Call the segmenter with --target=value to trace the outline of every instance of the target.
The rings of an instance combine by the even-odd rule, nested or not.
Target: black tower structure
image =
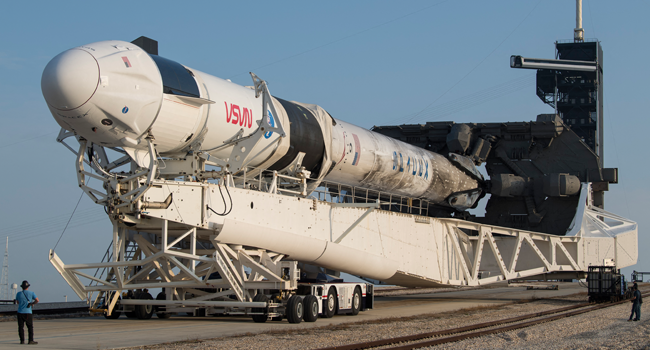
[[[596,40],[556,42],[556,59],[560,62],[564,60],[595,62],[597,69],[593,71],[562,70],[548,69],[538,69],[537,74],[537,95],[546,103],[554,107],[561,118],[599,157],[601,166],[603,166],[603,51],[600,42]]]
[[[516,55],[510,56],[510,67],[521,69],[535,69],[537,73],[536,95],[544,102],[554,107],[555,113],[538,115],[536,120],[528,122],[469,123],[459,124],[452,122],[429,122],[422,124],[375,126],[374,131],[443,155],[447,155],[451,162],[468,173],[472,173],[471,163],[478,166],[484,163],[489,179],[485,181],[484,192],[490,194],[484,216],[474,216],[467,212],[454,212],[453,216],[476,222],[565,236],[573,226],[576,212],[582,198],[582,184],[591,183],[591,204],[604,209],[604,192],[609,190],[609,184],[618,184],[618,168],[603,168],[603,51],[597,39],[585,40],[582,25],[582,0],[576,0],[576,24],[573,41],[555,42],[556,54],[553,59],[531,58]],[[444,211],[432,209],[428,212],[434,216],[445,216]]]

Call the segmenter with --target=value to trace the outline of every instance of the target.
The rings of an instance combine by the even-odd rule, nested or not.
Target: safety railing
[[[336,203],[374,203],[378,201],[381,203],[390,203],[390,207],[382,206],[382,209],[396,212],[426,216],[428,215],[430,203],[425,200],[392,194],[360,187],[356,187],[345,185],[339,183],[323,181],[310,196],[319,200]]]
[[[321,181],[314,190],[309,193],[307,189],[317,181],[315,180],[278,174],[278,171],[268,170],[250,169],[239,176],[233,176],[230,184],[240,188],[296,196],[313,198],[322,201],[333,203],[374,203],[378,201],[385,204],[390,203],[390,205],[382,205],[381,209],[402,213],[428,216],[431,203],[427,200],[397,195],[360,187],[356,187],[328,181]],[[223,179],[215,182],[223,184]],[[257,176],[248,176],[253,172]]]

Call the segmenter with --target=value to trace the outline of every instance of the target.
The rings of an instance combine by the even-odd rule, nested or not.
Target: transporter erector
[[[550,167],[539,176],[526,176],[526,167],[507,157],[510,123],[492,127],[460,124],[442,126],[445,143],[438,153],[337,119],[318,106],[271,97],[265,81],[252,74],[254,86],[240,86],[157,55],[157,49],[142,50],[151,39],[141,38],[138,45],[121,41],[96,42],[64,51],[49,62],[42,75],[42,92],[52,115],[62,128],[57,139],[75,153],[79,186],[97,203],[104,206],[113,225],[110,259],[100,263],[65,265],[52,250],[50,261],[82,299],[105,311],[107,317],[119,317],[120,311],[137,318],[166,317],[177,312],[247,314],[259,322],[285,317],[294,322],[332,316],[336,312],[355,314],[372,306],[373,284],[345,284],[335,278],[341,271],[375,282],[412,286],[475,285],[548,274],[581,275],[589,263],[615,255],[621,267],[636,261],[636,250],[623,249],[636,241],[636,224],[593,206],[591,183],[578,173]],[[522,198],[530,210],[529,221],[551,221],[542,209],[555,198],[570,204],[572,225],[542,227],[536,232],[489,225],[467,213],[486,192],[496,196]],[[548,158],[553,139],[591,156],[557,117],[539,116],[537,122],[523,123],[516,129],[544,142],[535,157]],[[488,159],[491,148],[514,172],[486,180],[475,167]],[[609,246],[612,250],[588,250],[590,244]],[[75,137],[80,147],[73,148],[65,141]],[[84,269],[99,269],[101,277],[92,276]],[[148,289],[163,288],[154,300]],[[100,180],[101,186],[88,186],[89,178]],[[549,230],[561,231],[561,235],[548,235]],[[592,167],[584,162],[572,167]],[[540,170],[548,165],[538,159]]]

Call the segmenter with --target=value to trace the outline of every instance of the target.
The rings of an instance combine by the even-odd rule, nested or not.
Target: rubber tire
[[[361,290],[359,286],[355,287],[355,288],[352,300],[352,304],[351,315],[358,315],[360,311],[361,307],[362,298],[361,294]]]
[[[307,295],[303,300],[304,314],[303,318],[305,322],[314,322],[318,319],[319,311],[318,298],[313,295]]]
[[[172,314],[170,313],[165,312],[166,310],[166,306],[156,306],[154,309],[157,317],[161,319],[166,319],[170,318]],[[157,295],[156,300],[166,300],[166,294],[163,292],[161,292]]]
[[[134,309],[133,311],[125,311],[124,313],[127,318],[132,319],[138,318],[136,313]],[[134,296],[132,293],[130,297],[128,293],[126,299],[137,299],[139,295],[139,293],[136,293]]]
[[[268,316],[265,314],[263,315],[252,315],[253,321],[257,323],[264,323],[268,320]],[[268,297],[264,294],[256,294],[253,299],[253,302],[268,302]],[[251,312],[266,312],[266,308],[252,308]]]
[[[118,319],[120,316],[122,312],[121,311],[113,310],[112,314],[109,316],[106,314],[104,314],[104,317],[107,319]]]
[[[131,311],[128,311],[124,312],[127,318],[131,319],[135,319],[137,318],[137,314],[136,314],[135,310]],[[138,298],[136,297],[132,298],[134,299]],[[129,299],[131,298],[126,298]]]
[[[106,314],[102,315],[107,319],[118,319],[122,313],[122,312],[118,310],[114,310],[119,307],[121,299],[121,297],[118,297],[118,301],[115,306],[111,316],[109,316]],[[114,294],[112,293],[107,293],[104,300],[104,306],[108,307],[107,306],[108,300],[110,300]]]
[[[152,318],[154,312],[154,308],[153,305],[135,305],[135,314],[137,318],[143,320]],[[137,299],[149,300],[153,300],[153,298],[150,293],[140,293],[137,297]]]
[[[302,298],[296,295],[292,295],[287,303],[286,312],[287,319],[289,323],[298,324],[303,320],[304,312],[304,307]]]
[[[323,307],[322,318],[329,318],[333,317],[336,312],[338,308],[338,299],[336,291],[336,288],[333,286],[329,288],[327,298],[323,303]]]

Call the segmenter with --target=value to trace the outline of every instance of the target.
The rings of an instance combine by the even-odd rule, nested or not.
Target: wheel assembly
[[[159,306],[155,307],[155,312],[157,317],[162,319],[166,319],[171,317],[171,313],[167,313],[166,311],[166,307],[164,306]],[[165,292],[161,292],[157,295],[156,300],[166,300],[166,297]]]
[[[254,322],[259,323],[263,323],[267,321],[268,320],[268,316],[265,308],[252,308],[252,312],[260,312],[265,314],[259,315],[260,314],[254,315],[252,315]],[[256,294],[253,299],[253,302],[268,302],[268,298],[266,295],[262,294]]]
[[[361,291],[359,287],[357,286],[354,291],[352,302],[352,309],[351,314],[354,315],[358,315],[359,312],[361,308]]]
[[[322,314],[324,318],[329,318],[333,317],[336,311],[337,307],[337,297],[336,288],[332,286],[332,287],[329,288],[327,298],[323,303],[323,312]]]
[[[289,300],[286,309],[286,315],[289,323],[300,323],[303,319],[304,312],[304,308],[303,301],[301,297],[296,295],[292,295]]]
[[[153,316],[154,310],[153,305],[135,305],[135,316],[139,319],[149,319]],[[136,296],[137,299],[152,300],[153,300],[153,298],[150,293],[146,292],[143,292]]]
[[[303,300],[304,311],[304,315],[303,319],[307,322],[314,322],[317,320],[319,312],[318,298],[313,295],[307,295]]]

